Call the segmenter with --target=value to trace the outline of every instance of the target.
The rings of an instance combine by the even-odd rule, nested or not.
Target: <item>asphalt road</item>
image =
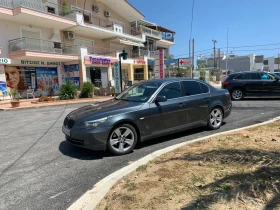
[[[64,136],[61,131],[61,126],[65,116],[71,111],[82,105],[74,105],[14,111],[0,112],[0,161],[0,209],[11,210],[19,209],[23,210],[27,209],[31,210],[36,209],[66,209],[89,189],[91,189],[96,182],[113,172],[142,157],[154,151],[168,146],[214,133],[233,129],[265,121],[280,115],[280,100],[273,100],[266,99],[262,100],[250,100],[239,102],[234,102],[231,116],[225,120],[225,123],[219,131],[208,131],[202,128],[188,131],[170,136],[152,140],[138,145],[134,152],[125,156],[115,157],[106,152],[95,152],[75,147],[69,144],[64,140]]]

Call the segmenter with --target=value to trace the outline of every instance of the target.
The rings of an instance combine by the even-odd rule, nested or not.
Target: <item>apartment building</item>
[[[163,50],[164,57],[165,61],[170,59],[170,47],[174,45],[175,43],[175,31],[165,28],[154,23],[149,22],[145,20],[138,20],[134,22],[132,22],[131,26],[142,32],[146,37],[146,40],[144,44],[144,47],[134,47],[132,51],[133,57],[146,56],[148,61],[149,77],[150,79],[154,74],[155,56],[155,52],[158,50]]]
[[[128,59],[122,61],[123,80],[135,82],[148,79],[148,60],[153,59],[152,55],[155,50],[162,49],[169,51],[169,47],[174,43],[174,34],[161,27],[157,28],[151,24],[146,26],[138,25],[137,21],[144,21],[144,15],[125,0],[34,0],[0,0],[0,29],[1,33],[0,42],[0,81],[5,77],[8,87],[12,88],[25,89],[29,87],[42,90],[43,94],[50,88],[56,90],[66,81],[70,81],[79,86],[86,81],[91,81],[96,87],[114,85],[114,77],[112,69],[112,63],[117,62],[119,53],[124,49],[128,52]],[[13,79],[13,74],[17,74],[17,79]],[[146,35],[150,30],[151,35]],[[173,34],[171,39],[169,33]],[[156,36],[152,35],[156,31]]]

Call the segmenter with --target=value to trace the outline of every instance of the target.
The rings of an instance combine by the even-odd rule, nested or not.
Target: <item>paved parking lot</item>
[[[94,152],[74,147],[65,142],[64,137],[61,131],[61,125],[65,117],[69,112],[82,105],[73,105],[54,107],[47,107],[38,109],[0,112],[1,125],[0,134],[0,141],[1,145],[0,150],[0,209],[66,209],[97,182],[104,177],[128,164],[156,150],[175,144],[214,133],[233,129],[265,121],[280,115],[280,100],[273,100],[265,99],[261,100],[247,99],[249,100],[233,103],[233,110],[231,116],[227,119],[221,129],[217,131],[207,131],[203,129],[196,129],[170,136],[152,140],[138,145],[134,152],[125,156],[115,157],[111,156],[106,152]]]

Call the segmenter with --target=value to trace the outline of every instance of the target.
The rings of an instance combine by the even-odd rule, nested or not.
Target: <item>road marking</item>
[[[63,191],[53,196],[49,196],[51,197],[48,199],[53,199],[66,192],[68,191]]]

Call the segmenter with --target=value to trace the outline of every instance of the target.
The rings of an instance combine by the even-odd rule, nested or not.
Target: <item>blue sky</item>
[[[217,40],[216,48],[222,48],[221,52],[226,52],[227,27],[233,25],[241,25],[235,28],[231,28],[229,32],[229,47],[275,44],[279,43],[279,45],[248,47],[235,48],[234,52],[238,55],[244,55],[254,53],[258,55],[273,56],[277,56],[280,51],[280,0],[215,0],[195,0],[194,10],[193,31],[192,36],[195,40],[195,54],[198,55],[200,51],[209,49],[213,47],[212,39]],[[188,56],[188,42],[190,35],[191,12],[192,4],[192,0],[174,0],[170,1],[166,0],[128,0],[145,15],[145,19],[172,30],[176,31],[175,40],[175,44],[171,49],[171,53],[178,57],[183,57]],[[202,52],[207,54],[205,55],[210,55],[211,51]],[[264,49],[275,49],[273,50],[262,50]]]

